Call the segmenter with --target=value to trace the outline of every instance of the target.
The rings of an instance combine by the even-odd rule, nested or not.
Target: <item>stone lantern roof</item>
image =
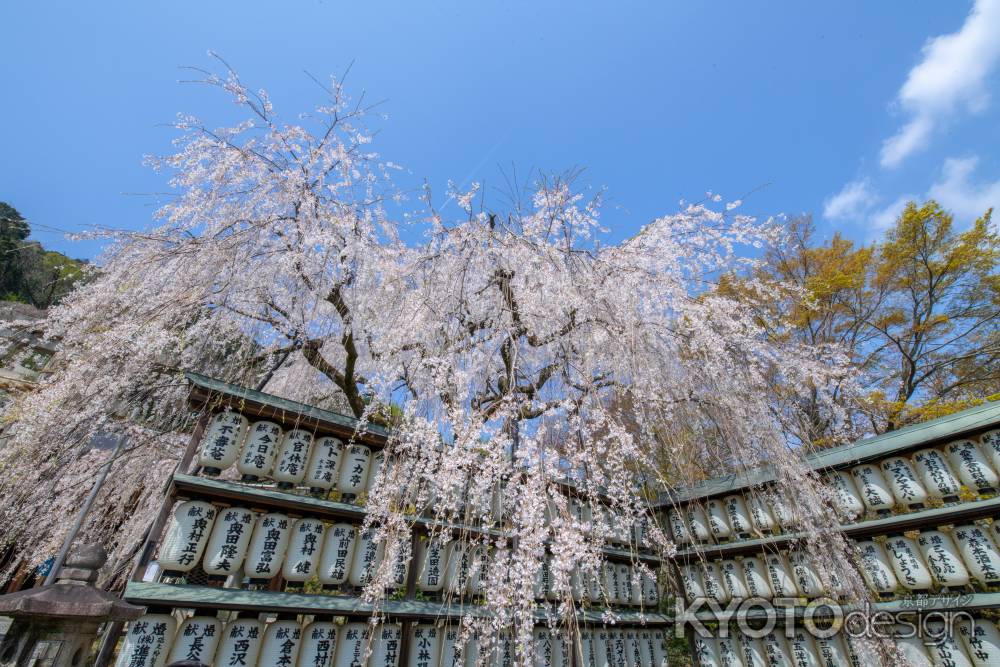
[[[86,619],[95,622],[132,620],[140,616],[145,608],[126,603],[113,594],[94,587],[98,570],[106,563],[107,555],[102,545],[88,544],[76,548],[66,559],[64,566],[60,569],[56,583],[0,596],[0,615],[18,618]]]

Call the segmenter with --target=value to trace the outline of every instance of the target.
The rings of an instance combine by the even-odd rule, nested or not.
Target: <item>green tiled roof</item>
[[[311,418],[317,421],[352,430],[357,430],[361,423],[358,419],[237,385],[230,384],[204,375],[187,371],[184,375],[191,384],[206,390],[248,401],[282,411]],[[389,434],[387,429],[376,424],[368,423],[364,429],[367,433],[386,438]]]
[[[339,595],[322,595],[218,588],[198,586],[143,582],[129,582],[123,599],[137,605],[238,610],[352,616],[370,616],[375,610],[374,606],[356,597]],[[394,618],[458,618],[468,614],[474,617],[488,617],[490,613],[487,607],[469,604],[413,600],[385,600],[380,609]],[[668,616],[656,613],[641,614],[637,611],[618,611],[620,623],[634,623],[663,624],[669,622]],[[579,611],[576,616],[581,622],[602,623],[602,610]],[[540,609],[537,615],[540,619],[546,616],[548,610]]]
[[[884,457],[922,445],[931,446],[946,440],[986,429],[991,426],[1000,426],[1000,401],[988,403],[932,420],[908,426],[895,431],[849,444],[821,451],[806,457],[806,463],[815,470],[841,468]],[[673,493],[673,502],[684,502],[692,499],[729,493],[772,481],[774,477],[773,469],[767,465],[747,471],[717,478],[679,489]],[[661,494],[659,506],[671,504],[668,494]]]

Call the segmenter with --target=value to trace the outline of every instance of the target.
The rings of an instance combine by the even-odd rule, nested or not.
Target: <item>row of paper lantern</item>
[[[792,637],[786,637],[785,628],[777,628],[759,638],[748,636],[733,628],[726,637],[695,636],[693,649],[701,667],[798,667],[845,666],[879,664],[870,647],[859,640],[836,634],[829,637],[815,637],[801,628],[792,628]],[[910,667],[975,667],[1000,665],[1000,633],[992,621],[980,618],[972,621],[961,619],[954,624],[958,637],[947,632],[943,622],[926,622],[926,631],[938,641],[928,641],[912,632],[912,627],[898,626],[894,627],[895,643]]]
[[[215,414],[207,425],[197,457],[197,463],[207,475],[216,475],[234,465],[245,481],[253,482],[266,478],[274,480],[282,489],[303,485],[318,493],[325,493],[335,488],[348,496],[359,494],[369,488],[384,460],[382,452],[373,455],[370,447],[360,444],[346,445],[338,438],[331,436],[314,437],[310,431],[296,428],[285,430],[277,423],[265,420],[251,422],[244,416],[232,410]]]
[[[922,530],[915,539],[901,535],[891,536],[882,543],[871,540],[860,541],[856,545],[859,554],[862,574],[874,592],[887,595],[902,589],[909,591],[925,591],[936,587],[961,588],[976,582],[984,587],[1000,584],[1000,551],[995,540],[1000,536],[1000,523],[994,521],[989,528],[974,523],[956,526],[948,533],[937,530]]]
[[[969,439],[957,440],[939,449],[929,448],[918,451],[912,457],[894,456],[879,462],[855,466],[849,472],[833,471],[823,477],[831,490],[837,511],[846,522],[855,521],[867,511],[886,512],[895,508],[914,508],[922,506],[931,498],[948,501],[957,499],[963,484],[972,491],[995,490],[1000,484],[997,468],[1000,464],[1000,428],[981,435],[979,444]],[[703,508],[696,500],[669,511],[667,517],[671,536],[678,545],[749,538],[754,534],[770,534],[799,527],[799,522],[781,496],[773,494],[748,494],[746,500],[739,494],[707,500]]]
[[[742,633],[734,627],[724,636],[694,636],[692,649],[700,667],[811,667],[830,666],[843,667],[879,664],[867,652],[863,645],[840,634],[825,638],[815,638],[801,628],[793,628],[793,636],[786,637],[784,628],[775,628],[761,637],[754,637]]]
[[[315,576],[324,586],[338,586],[346,582],[354,586],[366,586],[371,580],[384,557],[384,545],[377,541],[374,529],[362,532],[355,526],[347,523],[328,525],[317,519],[308,518],[296,519],[277,513],[258,514],[248,509],[236,507],[219,508],[205,501],[191,500],[178,504],[160,546],[157,563],[168,574],[189,572],[201,561],[203,571],[214,577],[227,577],[242,573],[252,580],[267,580],[279,575],[289,582],[305,582]],[[393,573],[393,586],[404,586],[409,559],[402,553]]]
[[[957,525],[950,534],[937,530],[922,531],[915,540],[901,535],[889,537],[884,543],[866,539],[856,543],[862,574],[869,587],[879,595],[890,595],[900,591],[926,591],[937,587],[960,588],[976,582],[984,586],[1000,584],[1000,551],[989,533],[998,538],[998,523],[987,529],[978,524]],[[688,600],[712,599],[722,604],[745,598],[803,597],[812,598],[831,593],[842,593],[842,586],[831,571],[831,591],[827,591],[810,559],[801,551],[777,552],[767,554],[680,566],[681,579]]]
[[[614,514],[612,510],[600,503],[588,503],[574,495],[565,499],[565,513],[554,500],[548,499],[545,506],[544,519],[546,527],[551,527],[558,517],[564,516],[571,520],[584,535],[592,535],[599,520],[606,528],[606,541],[613,544],[628,545],[643,549],[651,547],[650,519],[644,516],[626,520]]]
[[[909,510],[922,507],[930,500],[956,501],[964,485],[972,493],[992,492],[1000,488],[1000,428],[983,434],[978,443],[969,439],[956,440],[940,448],[927,448],[914,453],[911,457],[893,456],[883,460],[852,467],[849,475],[843,471],[835,471],[823,476],[833,493],[835,508],[845,521],[855,521],[867,511],[886,512],[895,509]]]
[[[328,620],[316,620],[304,626],[289,616],[267,623],[254,618],[235,618],[226,624],[212,616],[198,615],[185,619],[179,626],[173,614],[158,611],[147,614],[129,624],[115,667],[161,667],[175,661],[193,661],[216,667],[399,667],[402,629],[400,624],[385,623],[374,626],[356,621],[340,625]],[[489,667],[513,667],[515,654],[511,636],[505,632],[489,647],[475,636],[463,638],[457,626],[440,627],[430,624],[416,624],[410,627],[407,667],[477,667],[484,660]],[[594,630],[583,628],[579,630],[580,664],[591,667],[667,667],[667,639],[665,631],[646,628],[618,628]],[[538,627],[533,634],[533,662],[536,667],[569,667],[573,648],[567,634]]]
[[[587,574],[575,567],[568,576],[569,594],[574,601],[589,601],[614,605],[642,607],[655,610],[660,601],[659,587],[654,575],[650,571],[638,568],[626,563],[615,563],[606,561],[602,565],[601,573],[596,576]],[[560,588],[552,571],[550,558],[544,558],[541,567],[536,573],[533,588],[535,599],[560,600],[566,595]]]
[[[714,600],[721,604],[726,604],[731,601],[755,597],[767,599],[786,597],[818,597],[824,594],[824,586],[813,564],[803,552],[794,551],[789,553],[775,552],[762,555],[716,561],[709,561],[679,566],[679,572],[685,595],[689,601]]]
[[[283,430],[277,423],[265,420],[252,422],[237,412],[227,411],[215,414],[206,428],[199,451],[197,463],[207,475],[217,474],[235,464],[245,481],[257,481],[262,478],[273,479],[281,489],[307,485],[313,492],[324,493],[336,488],[347,500],[371,488],[385,462],[385,451],[372,452],[369,447],[359,444],[348,446],[333,436],[314,437],[310,432],[302,429]],[[615,519],[605,507],[594,508],[573,497],[566,505],[570,513],[589,534],[594,524],[594,511],[601,512],[606,525],[613,529],[608,542],[648,546],[647,522],[640,520],[629,526]],[[487,513],[494,524],[502,520],[502,489],[496,488]],[[546,506],[545,519],[549,526],[559,509],[551,500]]]
[[[268,624],[255,618],[236,618],[225,624],[213,616],[197,615],[186,619],[178,626],[175,616],[169,613],[149,613],[129,624],[115,667],[161,667],[175,661],[191,661],[217,667],[352,667],[398,667],[402,630],[399,624],[380,624],[373,627],[366,623],[349,623],[339,626],[331,620],[317,620],[304,626],[292,617],[281,617]],[[370,654],[366,663],[363,657],[369,650]]]

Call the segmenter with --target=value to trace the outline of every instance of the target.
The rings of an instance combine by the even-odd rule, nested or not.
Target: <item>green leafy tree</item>
[[[30,230],[27,222],[17,210],[5,202],[0,202],[0,298],[9,299],[17,294],[23,280],[22,266],[19,255],[23,242],[27,237]]]

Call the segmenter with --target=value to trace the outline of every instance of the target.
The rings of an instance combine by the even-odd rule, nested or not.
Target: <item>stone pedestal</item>
[[[111,594],[94,587],[98,571],[108,558],[102,546],[85,544],[68,556],[55,584],[0,596],[0,667],[81,667],[87,663],[100,625],[108,621],[128,621],[140,616],[144,608],[128,604]]]

